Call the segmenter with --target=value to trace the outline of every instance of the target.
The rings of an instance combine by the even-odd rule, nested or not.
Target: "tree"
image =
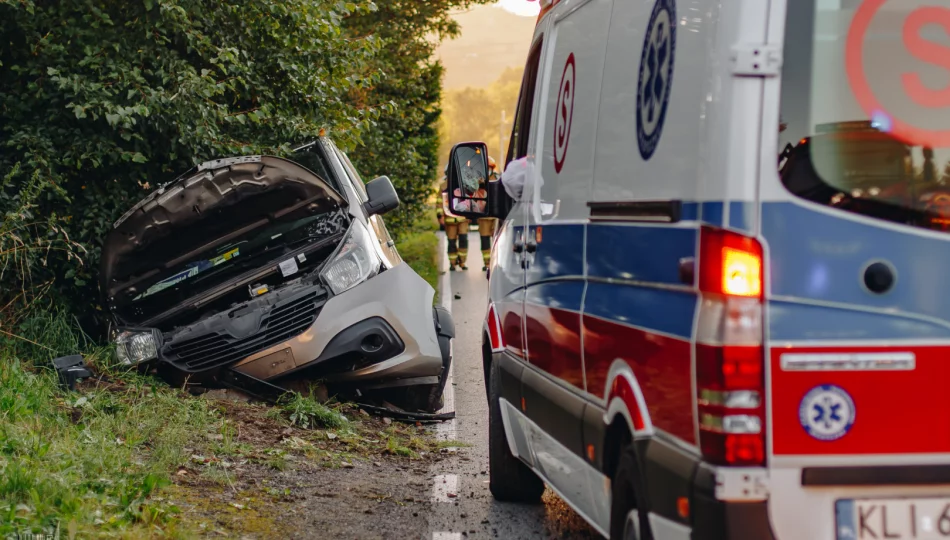
[[[387,222],[393,234],[397,236],[413,224],[421,216],[441,174],[439,128],[441,110],[443,66],[431,58],[439,41],[457,35],[459,26],[451,17],[452,10],[486,2],[490,0],[377,0],[375,12],[363,12],[348,18],[345,24],[351,35],[359,39],[371,37],[379,41],[380,51],[370,63],[371,70],[378,70],[380,80],[372,87],[355,89],[350,94],[351,103],[359,107],[369,107],[386,110],[362,136],[362,146],[351,152],[350,157],[368,180],[377,175],[387,175],[393,180],[401,200],[400,209],[387,217]]]

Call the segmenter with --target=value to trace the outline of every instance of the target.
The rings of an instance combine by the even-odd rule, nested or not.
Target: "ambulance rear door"
[[[770,515],[776,537],[793,539],[942,538],[950,536],[950,397],[947,387],[950,368],[950,58],[950,8],[918,0],[773,0],[768,42],[782,45],[782,74],[767,79],[764,97],[758,226],[767,254],[767,416]]]

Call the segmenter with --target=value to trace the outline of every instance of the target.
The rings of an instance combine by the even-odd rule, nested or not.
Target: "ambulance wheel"
[[[631,448],[627,447],[622,454],[612,481],[612,496],[610,530],[610,540],[652,540],[652,535],[645,510],[646,506],[643,502],[637,483],[639,474],[636,457]]]
[[[491,493],[496,500],[507,502],[540,503],[545,486],[541,479],[526,465],[512,454],[507,441],[502,418],[501,405],[499,400],[501,388],[500,377],[500,368],[497,362],[493,362],[490,370],[489,393],[490,422],[489,427],[489,485]]]

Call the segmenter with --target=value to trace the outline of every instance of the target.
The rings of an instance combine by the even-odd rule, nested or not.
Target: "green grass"
[[[150,496],[169,482],[170,473],[188,460],[191,452],[206,449],[208,433],[218,433],[227,426],[206,400],[195,399],[152,378],[129,373],[109,373],[112,382],[74,392],[62,391],[48,360],[52,355],[88,350],[87,363],[107,365],[105,350],[91,347],[60,314],[38,314],[21,326],[19,337],[0,339],[0,538],[29,533],[59,534],[63,537],[150,536],[157,532],[172,536],[184,534],[175,519],[176,507],[150,500]]]
[[[436,234],[438,230],[438,223],[435,218],[435,211],[432,210],[414,226],[412,230],[403,234],[396,246],[399,253],[405,262],[409,265],[437,291],[435,302],[438,301],[439,280],[438,259],[438,238]]]
[[[197,438],[215,429],[220,420],[204,401],[186,398],[183,394],[145,377],[128,376],[120,386],[89,390],[82,393],[65,393],[59,389],[54,375],[47,370],[34,370],[13,357],[0,357],[0,536],[29,532],[53,534],[56,530],[101,535],[139,529],[143,532],[168,524],[176,509],[152,503],[148,496],[169,482],[169,473],[188,459],[187,447],[195,445]]]

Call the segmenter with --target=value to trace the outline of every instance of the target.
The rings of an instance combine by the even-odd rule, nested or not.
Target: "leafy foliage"
[[[389,114],[382,114],[372,129],[367,130],[362,140],[364,147],[349,156],[368,179],[384,173],[392,179],[400,196],[401,208],[386,218],[393,235],[399,237],[407,232],[425,213],[428,200],[435,192],[436,182],[441,176],[439,126],[441,110],[443,66],[432,57],[439,40],[456,36],[460,28],[450,15],[454,10],[488,2],[488,0],[377,0],[377,11],[360,13],[347,19],[344,24],[354,37],[373,36],[382,47],[371,63],[372,68],[380,73],[380,81],[372,87],[356,89],[350,93],[351,102],[357,107],[389,108]]]
[[[127,3],[98,0],[0,0],[0,178],[0,215],[4,215],[3,252],[18,242],[33,248],[12,264],[5,258],[0,264],[11,275],[3,277],[5,283],[48,283],[79,312],[98,304],[97,267],[100,240],[114,219],[150,189],[202,161],[227,155],[266,152],[280,154],[289,150],[289,144],[316,137],[322,128],[331,128],[336,139],[347,145],[357,142],[362,128],[378,114],[372,106],[354,103],[348,96],[376,82],[368,68],[380,41],[371,35],[356,39],[342,32],[344,18],[369,13],[376,7],[367,0],[357,2],[326,0],[136,0]],[[8,304],[22,289],[0,291],[0,307]],[[70,238],[85,249],[60,249]]]

